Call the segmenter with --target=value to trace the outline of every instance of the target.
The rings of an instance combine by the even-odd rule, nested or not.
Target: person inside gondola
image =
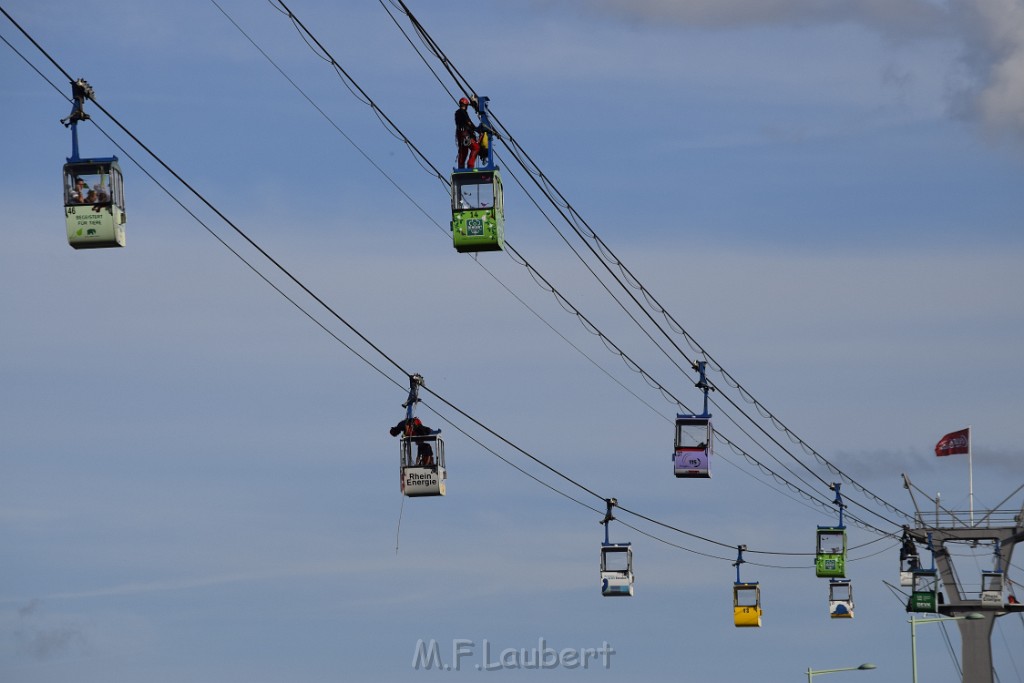
[[[388,431],[393,436],[404,434],[417,444],[417,466],[431,466],[435,465],[433,450],[430,443],[426,441],[422,437],[439,433],[439,430],[432,430],[422,424],[419,418],[404,419]]]
[[[468,112],[470,101],[464,97],[459,100],[459,107],[455,113],[456,139],[458,147],[458,168],[467,168],[471,169],[475,167],[477,156],[480,150],[477,134],[478,127],[473,123]]]
[[[71,200],[76,203],[83,203],[86,201],[87,191],[87,185],[84,179],[80,178],[76,178],[74,187],[71,191]]]

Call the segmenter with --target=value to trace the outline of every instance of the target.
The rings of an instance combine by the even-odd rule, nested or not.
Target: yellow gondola
[[[734,623],[736,627],[761,627],[762,608],[760,601],[760,591],[758,583],[742,583],[736,582],[733,587],[734,617]]]
[[[734,626],[739,627],[761,627],[762,612],[759,583],[755,582],[751,583],[742,582],[740,578],[740,565],[745,562],[742,557],[742,552],[747,549],[745,545],[739,545],[738,550],[738,556],[734,565],[736,569],[736,580],[733,586],[733,606]]]

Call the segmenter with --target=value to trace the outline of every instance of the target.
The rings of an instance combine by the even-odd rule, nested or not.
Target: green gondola
[[[501,180],[497,167],[490,169],[463,169],[454,171],[452,175],[452,217],[451,226],[455,248],[459,252],[498,251],[504,248],[504,210]]]
[[[473,96],[460,100],[460,109],[471,104],[479,115],[480,124],[474,128],[480,132],[483,143],[479,159],[483,164],[477,168],[477,155],[473,151],[464,161],[461,155],[458,160],[459,167],[453,169],[451,177],[451,204],[452,214],[451,227],[454,246],[459,253],[473,252],[499,251],[504,249],[504,215],[503,192],[499,169],[495,162],[493,142],[498,136],[490,121],[488,106],[489,98]],[[458,125],[459,116],[457,112],[456,120]],[[467,114],[465,118],[471,123]]]
[[[830,485],[830,489],[835,492],[835,502],[839,511],[838,525],[818,526],[815,562],[816,576],[824,578],[845,578],[847,542],[846,528],[843,521],[843,511],[845,507],[840,491],[841,483],[837,482]]]
[[[929,613],[937,613],[940,601],[938,587],[939,578],[936,569],[920,569],[913,571],[913,581],[912,592],[906,608],[906,612]]]
[[[817,547],[815,559],[816,577],[835,578],[845,578],[847,539],[845,527],[817,526]]]

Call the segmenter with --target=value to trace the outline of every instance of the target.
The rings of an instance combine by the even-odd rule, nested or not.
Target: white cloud
[[[602,0],[599,5],[606,10],[634,19],[653,22],[674,21],[693,27],[736,28],[770,25],[823,25],[845,23],[864,26],[892,37],[932,35],[944,33],[948,27],[943,7],[926,0],[834,0],[826,2],[819,0],[700,0],[682,3],[671,0]]]
[[[978,123],[988,135],[998,138],[1008,135],[1024,140],[1024,3],[1020,0],[985,0],[978,2],[936,2],[928,0],[849,0],[826,2],[818,0],[711,0],[681,3],[668,0],[603,0],[599,5],[603,10],[630,20],[663,24],[667,23],[695,29],[737,30],[764,27],[827,27],[847,25],[860,27],[894,44],[936,39],[957,44],[962,51],[958,60],[944,66],[950,84],[950,110],[953,115]]]
[[[1024,141],[1024,3],[1019,0],[987,0],[983,2],[957,3],[952,6],[964,44],[963,63],[968,81],[957,92],[958,100],[954,102],[954,112],[979,121],[988,133],[998,138],[1008,134]]]

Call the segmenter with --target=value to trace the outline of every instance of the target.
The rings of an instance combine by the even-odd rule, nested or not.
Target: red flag
[[[935,449],[936,456],[945,456],[955,454],[969,454],[970,428],[969,428],[947,434],[936,444]]]

